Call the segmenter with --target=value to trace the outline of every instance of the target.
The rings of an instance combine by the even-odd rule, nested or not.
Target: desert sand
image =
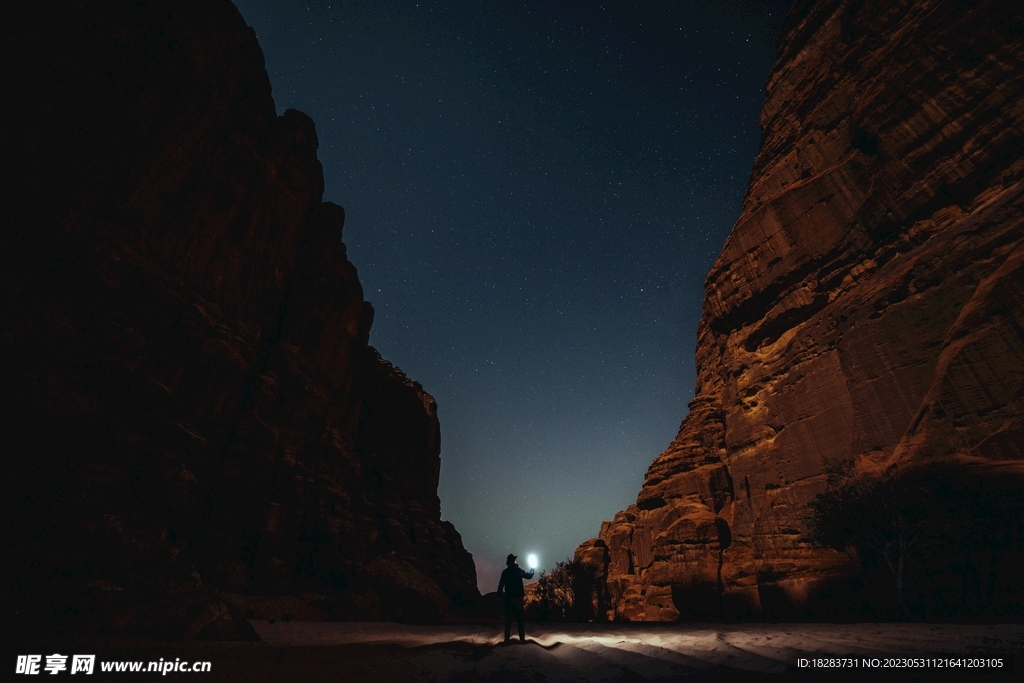
[[[628,681],[836,679],[836,671],[810,671],[796,666],[800,658],[811,659],[825,655],[856,657],[901,657],[932,658],[942,655],[1006,655],[1024,650],[1024,625],[848,624],[753,624],[731,625],[685,624],[584,624],[529,626],[526,643],[503,644],[499,628],[475,625],[421,626],[382,623],[252,622],[267,645],[293,647],[362,646],[371,660],[398,646],[405,650],[382,665],[380,680],[493,681]],[[905,669],[897,678],[929,680],[944,672]],[[1003,680],[1011,671],[988,670],[981,675],[982,680]],[[958,667],[955,678],[977,680],[981,672]],[[894,672],[858,670],[855,679]]]
[[[263,681],[388,683],[516,681],[631,683],[681,681],[906,681],[1020,681],[1024,672],[1024,624],[965,625],[937,624],[689,624],[683,623],[527,624],[527,642],[502,644],[501,624],[417,625],[359,622],[251,621],[263,642],[176,642],[99,637],[36,638],[23,634],[10,643],[12,654],[95,653],[100,661],[209,661],[212,666],[210,673],[168,673],[166,679],[259,683]],[[1003,668],[990,669],[961,666],[948,670],[863,668],[863,658],[906,657],[933,658],[958,654],[976,660],[1003,657]],[[858,667],[845,670],[800,668],[797,661],[829,655],[856,658]],[[154,680],[154,673],[102,675],[97,664],[96,674],[88,680]],[[3,666],[15,664],[13,655]]]

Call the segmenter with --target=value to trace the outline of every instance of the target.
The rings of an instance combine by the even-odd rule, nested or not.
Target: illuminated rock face
[[[277,117],[259,44],[233,5],[223,0],[192,6],[170,3],[73,3],[56,23],[44,8],[27,10],[3,27],[4,64],[17,77],[3,95],[8,119],[2,148],[10,173],[3,187],[4,226],[0,246],[4,330],[0,338],[0,383],[8,400],[2,418],[6,471],[2,485],[3,613],[19,624],[30,617],[93,631],[164,637],[239,637],[248,626],[209,590],[272,595],[312,590],[336,617],[433,618],[477,594],[474,565],[453,525],[441,521],[437,487],[440,464],[439,430],[433,398],[366,345],[373,316],[341,239],[343,209],[322,201],[323,181],[314,123],[296,110]],[[378,598],[397,582],[424,593],[430,614],[392,614]]]
[[[760,117],[764,136],[740,217],[706,281],[706,294],[698,341],[696,396],[674,442],[651,465],[636,504],[602,525],[599,538],[582,544],[576,555],[604,576],[609,596],[599,610],[635,621],[711,617],[829,616],[823,595],[854,569],[844,554],[814,549],[807,543],[807,503],[825,487],[824,462],[855,457],[861,471],[962,465],[977,476],[1020,477],[1024,434],[1024,31],[1017,11],[996,0],[965,5],[928,0],[901,2],[797,2],[791,10]]]

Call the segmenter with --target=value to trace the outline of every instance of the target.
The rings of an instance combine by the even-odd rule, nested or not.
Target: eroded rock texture
[[[1019,515],[1024,431],[1024,25],[1019,8],[1004,2],[831,0],[794,3],[769,82],[761,119],[763,139],[741,216],[709,276],[698,342],[696,396],[674,442],[652,464],[635,505],[620,513],[576,553],[603,577],[610,595],[599,610],[634,620],[714,617],[832,616],[836,603],[855,608],[836,588],[857,569],[845,554],[812,548],[807,539],[807,503],[825,488],[825,461],[856,459],[860,470],[951,471],[954,476],[1001,482],[1019,505],[1005,516]],[[994,549],[991,558],[972,561],[959,608],[970,614],[968,582],[976,579],[989,606],[1014,601],[1013,557]],[[949,567],[932,565],[932,578]]]
[[[434,399],[366,344],[373,315],[340,238],[345,214],[339,206],[322,202],[323,181],[314,123],[297,110],[277,117],[257,37],[229,1],[72,3],[58,11],[24,8],[3,29],[6,181],[3,201],[0,378],[6,400],[1,419],[6,472],[2,482],[3,608],[9,624],[34,622],[109,633],[165,637],[241,637],[248,626],[219,592],[276,595],[311,591],[334,617],[437,619],[477,596],[474,565],[453,525],[442,521],[436,490],[440,465],[439,430]]]

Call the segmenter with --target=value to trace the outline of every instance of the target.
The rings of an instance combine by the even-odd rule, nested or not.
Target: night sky
[[[568,557],[579,543],[598,534],[601,522],[635,501],[648,465],[674,438],[695,385],[694,352],[705,278],[738,214],[760,140],[757,120],[788,0],[708,0],[704,2],[549,2],[357,0],[349,2],[235,1],[262,45],[278,113],[295,107],[316,120],[326,184],[325,199],[346,207],[345,243],[376,316],[370,343],[436,398],[442,431],[441,516],[453,522],[476,559],[482,592],[495,590],[506,553],[538,553],[543,570]]]

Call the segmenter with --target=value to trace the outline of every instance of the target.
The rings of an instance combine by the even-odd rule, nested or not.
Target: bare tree
[[[905,619],[912,619],[905,597],[905,580],[907,563],[913,553],[931,534],[924,504],[929,492],[920,487],[904,483],[891,476],[854,476],[852,460],[826,462],[827,489],[809,503],[811,540],[817,545],[849,552],[853,549],[863,558],[871,553],[882,560],[890,573],[898,608]]]

